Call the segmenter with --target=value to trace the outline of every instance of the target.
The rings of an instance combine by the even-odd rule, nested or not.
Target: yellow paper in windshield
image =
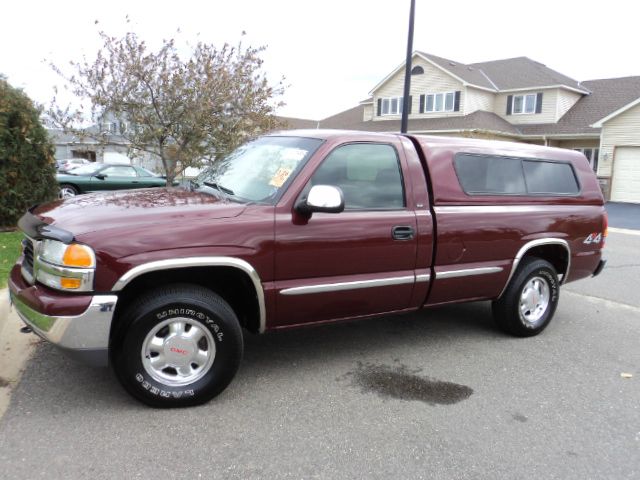
[[[288,168],[284,168],[280,167],[276,172],[269,182],[269,185],[279,188],[284,184],[292,172],[292,169]]]

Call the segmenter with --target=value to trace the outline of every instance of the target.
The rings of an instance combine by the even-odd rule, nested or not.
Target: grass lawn
[[[7,233],[0,233],[0,289],[7,287],[7,277],[17,258],[19,257],[21,249],[21,242],[24,235],[20,232],[9,232]]]

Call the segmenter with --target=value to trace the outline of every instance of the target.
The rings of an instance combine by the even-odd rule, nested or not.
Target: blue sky
[[[100,46],[97,32],[100,28],[115,36],[131,30],[151,44],[172,36],[179,27],[185,40],[199,39],[215,44],[236,43],[245,30],[244,43],[269,47],[264,54],[266,74],[274,80],[284,75],[289,86],[283,99],[287,105],[279,112],[284,115],[320,119],[351,107],[367,96],[371,88],[402,62],[405,56],[409,0],[298,0],[245,0],[197,2],[189,0],[168,2],[163,0],[86,2],[60,0],[55,2],[13,1],[4,5],[0,31],[0,72],[8,76],[11,83],[22,88],[37,102],[46,103],[53,97],[53,85],[60,81],[47,65],[48,60],[60,65],[84,55],[92,57]],[[637,7],[634,2],[619,0],[600,2],[565,0],[526,2],[496,0],[445,2],[417,0],[414,48],[466,63],[525,55],[578,80],[640,75],[640,57],[636,50],[640,41],[637,31]],[[132,21],[128,24],[124,21],[127,14]]]

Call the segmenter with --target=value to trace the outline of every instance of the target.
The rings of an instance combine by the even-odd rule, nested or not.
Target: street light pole
[[[403,106],[401,122],[401,133],[407,133],[408,123],[410,89],[411,77],[411,65],[413,46],[414,25],[415,5],[415,0],[411,0],[410,9],[410,14],[406,57],[405,70],[404,92],[403,99]]]

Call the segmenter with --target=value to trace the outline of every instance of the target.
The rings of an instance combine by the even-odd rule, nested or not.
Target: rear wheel
[[[506,332],[515,336],[526,337],[536,335],[545,329],[553,317],[559,300],[559,284],[556,271],[548,261],[534,257],[527,257],[522,261],[510,283],[500,299],[493,302],[492,307],[494,318],[498,326]]]
[[[123,314],[124,327],[113,340],[112,361],[117,377],[128,392],[142,402],[155,407],[180,407],[201,404],[211,399],[223,391],[232,380],[239,366],[243,351],[242,332],[236,316],[230,306],[218,295],[202,287],[195,285],[180,284],[156,289],[143,296]]]
[[[79,194],[78,190],[75,186],[68,184],[61,184],[59,190],[59,198],[61,199],[74,197],[75,196]]]

